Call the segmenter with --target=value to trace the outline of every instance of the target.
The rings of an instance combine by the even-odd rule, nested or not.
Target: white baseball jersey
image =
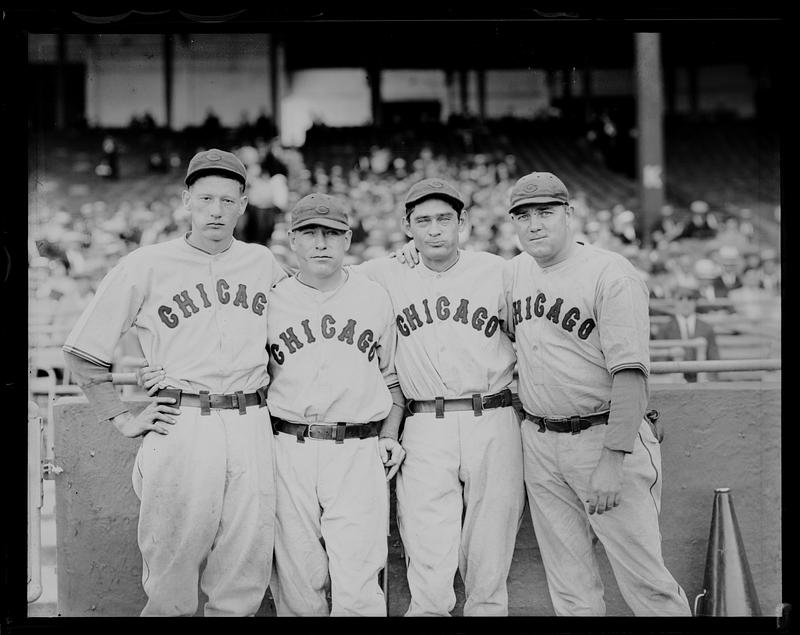
[[[504,259],[493,254],[461,250],[456,263],[445,272],[434,272],[421,262],[412,269],[393,258],[380,258],[362,263],[353,268],[381,284],[390,294],[394,308],[398,337],[396,364],[401,388],[407,399],[430,400],[436,397],[459,398],[477,393],[490,394],[506,388],[512,380],[515,356],[512,344],[503,332],[506,309],[504,294]]]
[[[275,487],[273,439],[267,409],[252,404],[243,415],[236,409],[214,409],[205,416],[198,407],[182,406],[168,435],[144,434],[134,467],[134,490],[140,498],[138,540],[143,560],[143,586],[148,597],[142,616],[194,615],[197,605],[198,567],[205,561],[199,581],[208,598],[204,615],[253,615],[258,609],[268,584],[274,545]],[[123,333],[132,329],[149,364],[166,369],[166,385],[193,393],[206,390],[212,393],[252,392],[267,384],[266,321],[267,296],[272,285],[287,275],[267,248],[234,240],[226,250],[212,255],[192,245],[184,238],[140,248],[122,259],[102,281],[92,301],[68,336],[64,349],[97,364],[110,366],[115,347]]]
[[[149,365],[164,367],[167,385],[193,393],[206,390],[212,393],[251,392],[268,384],[266,342],[266,319],[267,299],[271,286],[287,275],[271,252],[262,246],[233,240],[229,248],[215,255],[208,254],[181,237],[164,243],[139,248],[122,259],[103,280],[91,302],[67,338],[64,349],[97,364],[110,367],[114,350],[122,334],[133,328]]]
[[[272,288],[268,310],[268,330],[269,366],[272,383],[269,393],[269,407],[272,415],[294,422],[317,423],[353,422],[360,423],[385,419],[393,405],[389,388],[398,384],[395,368],[396,334],[391,303],[387,294],[380,286],[364,277],[348,273],[348,278],[342,286],[332,291],[321,291],[304,284],[293,276]]]
[[[525,409],[533,415],[554,417],[582,415],[609,410],[612,374],[622,368],[637,368],[649,374],[649,331],[648,292],[645,284],[629,261],[621,255],[590,245],[576,243],[568,259],[549,267],[540,267],[530,255],[523,252],[507,263],[511,271],[510,309],[511,325],[516,335],[519,395]]]
[[[407,556],[407,576],[411,598],[405,616],[449,615],[455,605],[453,581],[457,567],[461,572],[466,594],[464,616],[503,616],[508,614],[507,578],[524,503],[521,442],[518,417],[511,407],[484,410],[480,417],[472,411],[445,410],[443,418],[437,419],[432,411],[407,417],[401,441],[408,454],[397,476],[397,522]],[[356,267],[384,286],[392,299],[398,334],[396,366],[402,390],[408,399],[429,400],[439,396],[449,399],[500,392],[512,381],[515,358],[513,346],[504,332],[506,309],[504,290],[505,260],[484,252],[460,251],[458,261],[445,272],[434,272],[422,262],[413,269],[390,258],[371,260]]]

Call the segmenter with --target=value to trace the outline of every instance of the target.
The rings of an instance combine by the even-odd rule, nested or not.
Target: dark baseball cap
[[[235,179],[245,186],[247,173],[244,165],[233,153],[213,148],[198,153],[190,160],[185,180],[187,187],[200,177],[214,174]]]
[[[510,196],[510,206],[508,212],[512,214],[517,207],[528,204],[549,203],[569,203],[569,196],[567,188],[559,178],[548,172],[534,172],[520,178],[512,188]]]
[[[450,184],[442,179],[434,178],[429,178],[418,182],[411,187],[407,193],[404,205],[406,216],[412,207],[421,201],[428,198],[440,198],[445,200],[452,204],[455,210],[459,212],[464,208],[465,204],[459,192]]]
[[[312,193],[300,199],[291,210],[290,232],[308,225],[319,225],[345,231],[350,229],[347,214],[343,205],[338,199],[329,195],[318,193]]]

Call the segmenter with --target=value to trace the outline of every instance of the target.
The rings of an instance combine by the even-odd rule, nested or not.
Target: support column
[[[61,131],[66,127],[66,69],[65,71],[67,53],[66,46],[66,35],[63,33],[57,33],[57,50],[56,73],[55,79],[56,83],[55,92],[55,129]]]
[[[638,144],[637,162],[640,196],[640,212],[637,216],[638,225],[637,230],[643,244],[649,244],[649,229],[659,214],[664,201],[663,102],[662,74],[660,50],[660,35],[655,33],[636,33],[635,37],[636,45],[636,74]]]
[[[288,83],[286,67],[285,50],[283,43],[278,35],[271,34],[269,44],[269,71],[271,112],[277,136],[280,137],[282,116],[281,107],[282,102],[288,88]]]
[[[380,128],[383,124],[381,85],[381,69],[377,67],[371,66],[366,69],[368,82],[370,93],[370,100],[372,120],[373,126]]]
[[[486,112],[486,70],[482,68],[476,71],[477,79],[478,116],[479,121],[483,122],[485,120]]]
[[[459,88],[460,114],[464,115],[468,113],[468,71],[463,69],[458,71]]]
[[[172,34],[163,34],[162,44],[163,48],[164,80],[165,110],[165,125],[167,130],[172,130],[173,118],[172,119],[173,109],[174,79],[174,47]]]

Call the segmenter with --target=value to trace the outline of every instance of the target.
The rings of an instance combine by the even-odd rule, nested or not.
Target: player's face
[[[455,257],[459,243],[459,232],[463,228],[465,215],[457,213],[449,203],[441,199],[429,198],[417,204],[410,215],[403,222],[403,226],[408,236],[413,239],[417,250],[426,262],[441,262]]]
[[[199,178],[183,193],[183,204],[191,215],[192,240],[199,246],[213,253],[226,247],[233,233],[239,218],[246,208],[247,197],[243,195],[240,183],[233,179],[213,175]]]
[[[296,255],[300,272],[306,276],[315,279],[323,279],[328,278],[338,273],[342,266],[344,256],[350,246],[352,231],[344,231],[318,225],[308,225],[290,232],[290,246]]]
[[[573,210],[570,205],[559,203],[542,203],[525,205],[518,208],[511,214],[522,248],[528,253],[533,256],[539,265],[544,266],[555,264],[565,258],[571,246],[571,237],[570,222]]]

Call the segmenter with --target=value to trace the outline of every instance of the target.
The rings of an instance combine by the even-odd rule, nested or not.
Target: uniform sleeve
[[[77,383],[83,391],[98,421],[102,422],[110,419],[129,410],[122,401],[113,384],[107,368],[89,361],[66,351],[64,355],[66,366]]]
[[[381,289],[384,300],[386,319],[386,327],[381,334],[378,340],[379,344],[377,351],[379,360],[379,366],[386,384],[389,389],[399,386],[399,382],[395,367],[395,357],[397,342],[397,332],[394,314],[388,295]]]
[[[65,341],[63,350],[83,358],[91,362],[107,368],[111,366],[113,353],[121,337],[133,325],[144,300],[143,290],[132,274],[131,261],[126,259],[116,265],[101,282],[92,300],[83,312]]]
[[[640,369],[647,377],[650,363],[649,346],[650,331],[649,320],[648,293],[644,282],[637,276],[623,274],[612,279],[600,289],[597,304],[597,314],[599,338],[608,371],[612,374],[624,368]]]

